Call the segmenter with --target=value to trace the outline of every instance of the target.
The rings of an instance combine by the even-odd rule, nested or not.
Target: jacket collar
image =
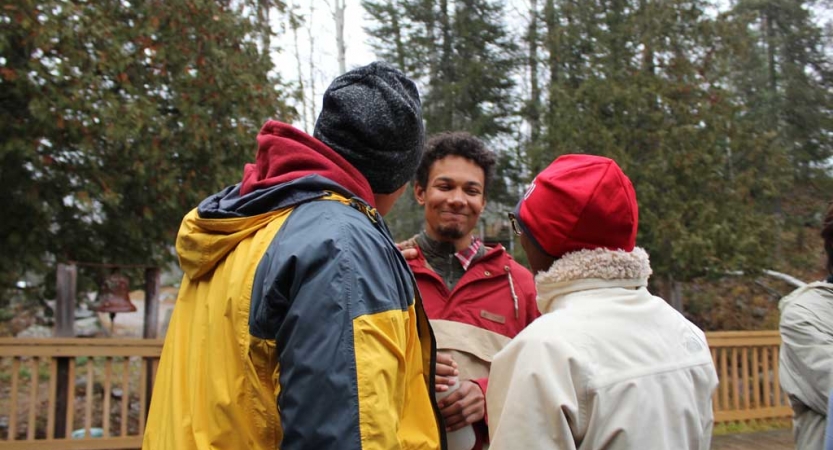
[[[509,260],[511,259],[508,252],[501,244],[497,244],[493,247],[487,247],[484,242],[480,250],[484,253],[469,265],[470,267],[476,264],[482,264],[488,262],[488,264],[500,264],[501,267],[507,265]],[[429,266],[424,249],[418,246],[414,247],[417,249],[417,257],[416,257],[407,261],[412,268],[424,268],[428,269]]]
[[[347,162],[341,155],[313,137],[286,123],[270,120],[265,123],[257,137],[258,147],[255,164],[247,164],[244,168],[244,175],[240,187],[240,195],[244,196],[258,190],[263,190],[311,175],[319,175],[344,188],[348,197],[356,196],[375,208],[375,199],[369,184],[360,171]]]
[[[563,295],[573,292],[594,289],[615,287],[630,288],[646,287],[648,279],[652,272],[648,254],[644,249],[637,247],[632,251],[626,252],[621,250],[613,251],[605,249],[582,250],[566,254],[559,259],[546,271],[538,273],[535,277],[539,309],[543,313],[552,312],[556,307],[556,300]]]

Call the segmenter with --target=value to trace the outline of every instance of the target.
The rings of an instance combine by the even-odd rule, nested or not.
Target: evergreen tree
[[[241,12],[274,5],[266,0],[237,2],[133,1],[68,2],[59,0],[33,1],[25,0],[5,5],[0,14],[4,27],[0,37],[0,176],[9,187],[5,203],[8,216],[0,225],[0,286],[6,287],[25,271],[42,272],[52,263],[70,260],[143,264],[158,263],[172,258],[169,251],[182,216],[210,192],[239,181],[242,165],[253,158],[256,134],[264,120],[274,116],[291,121],[292,113],[277,88],[282,81],[270,75],[269,48],[258,48],[269,25]]]
[[[423,93],[423,110],[428,133],[455,130],[467,131],[486,139],[510,132],[508,122],[516,109],[513,91],[517,47],[506,30],[501,3],[490,0],[469,0],[432,2],[421,0],[364,0],[363,5],[374,23],[367,31],[373,38],[373,46],[380,57],[397,65],[409,75],[422,81],[427,88]]]
[[[767,263],[765,243],[771,240],[772,217],[754,206],[771,200],[780,181],[778,166],[784,164],[784,154],[767,144],[767,135],[744,120],[744,107],[731,92],[726,63],[733,55],[721,38],[726,29],[704,12],[709,5],[703,1],[598,0],[594,1],[546,0],[542,13],[546,29],[542,45],[548,56],[549,86],[540,154],[533,154],[530,164],[537,171],[563,153],[588,153],[608,156],[618,161],[634,182],[640,204],[640,230],[638,243],[650,252],[656,280],[668,287],[671,294],[677,282],[730,270],[758,268]]]
[[[830,173],[830,159],[833,154],[833,136],[830,132],[833,127],[833,65],[825,49],[824,33],[820,26],[814,23],[811,12],[821,6],[818,1],[786,1],[776,0],[754,1],[738,1],[726,16],[727,22],[731,23],[736,33],[738,49],[731,80],[738,92],[738,99],[747,107],[747,119],[768,132],[771,137],[769,144],[784,153],[788,159],[786,166],[791,169],[790,183],[781,188],[773,203],[760,205],[776,215],[778,237],[770,247],[776,267],[784,263],[783,244],[797,244],[797,250],[802,250],[807,225],[818,227],[817,213],[829,199]]]
[[[372,44],[379,57],[394,64],[422,84],[423,113],[428,135],[444,131],[467,131],[491,144],[494,150],[500,153],[506,148],[496,146],[504,138],[511,138],[518,107],[514,81],[518,68],[517,47],[506,29],[503,3],[493,0],[442,0],[438,2],[422,0],[366,0],[361,2],[374,23],[366,31],[373,37]],[[418,231],[422,224],[420,208],[408,199],[402,199],[390,214],[391,227],[395,235],[407,237]],[[506,197],[504,187],[499,183],[490,199]]]

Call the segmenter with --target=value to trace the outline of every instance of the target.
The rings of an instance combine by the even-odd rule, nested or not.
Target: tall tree
[[[374,22],[367,30],[373,38],[372,44],[379,56],[397,64],[408,74],[423,81],[428,88],[423,96],[424,114],[428,133],[450,130],[465,130],[487,139],[510,132],[509,121],[517,109],[513,92],[517,58],[517,47],[506,29],[503,3],[490,0],[442,0],[435,2],[420,0],[365,0],[362,4]]]
[[[780,238],[773,241],[773,252],[777,264],[783,262],[782,237],[797,236],[795,243],[801,246],[804,228],[812,222],[821,205],[829,200],[830,160],[833,155],[833,136],[830,132],[833,127],[833,62],[829,53],[825,51],[824,33],[820,25],[814,21],[811,12],[823,6],[820,1],[741,0],[725,15],[738,32],[737,37],[739,48],[732,79],[748,112],[748,117],[772,134],[771,144],[787,154],[792,172],[790,185],[782,189],[772,205],[766,205],[779,217],[776,223]]]
[[[346,0],[333,0],[332,5],[329,0],[325,0],[325,2],[330,9],[334,23],[335,29],[337,56],[340,74],[346,72],[346,45],[344,35]]]
[[[378,56],[395,64],[422,85],[423,113],[428,134],[454,130],[467,131],[489,142],[501,156],[506,149],[502,144],[512,138],[520,104],[515,94],[515,77],[520,73],[518,48],[506,27],[504,3],[493,0],[366,0],[361,3],[373,21],[367,32],[373,37],[371,42]],[[391,215],[391,228],[397,235],[410,236],[422,225],[420,209],[408,198],[397,205]],[[490,194],[490,206],[501,211],[499,203],[491,201],[506,197],[507,183],[496,183]],[[510,167],[510,160],[502,158],[502,167]]]
[[[276,90],[282,80],[269,75],[272,66],[267,49],[258,49],[261,34],[269,32],[257,18],[242,14],[265,4],[262,0],[237,2],[137,1],[66,2],[58,0],[22,1],[3,6],[0,14],[4,27],[0,37],[0,177],[10,186],[6,196],[7,219],[0,226],[0,282],[5,288],[25,271],[44,271],[51,262],[71,260],[145,264],[165,261],[182,215],[208,193],[239,180],[241,165],[253,158],[256,132],[264,120],[275,115],[289,121],[294,113],[284,104],[284,94]]]
[[[771,215],[754,206],[772,199],[782,181],[783,152],[769,145],[767,132],[756,130],[744,119],[745,107],[732,92],[728,80],[733,49],[726,45],[720,32],[728,32],[704,11],[710,5],[703,1],[598,0],[594,1],[546,0],[543,13],[546,29],[543,45],[549,57],[548,107],[545,111],[542,151],[531,164],[538,169],[560,154],[580,152],[605,155],[617,160],[634,182],[640,203],[640,233],[638,242],[649,250],[656,275],[671,300],[678,298],[679,282],[710,274],[721,274],[728,270],[759,268],[767,263],[766,242],[773,240]]]
[[[538,0],[530,0],[529,9],[529,23],[527,27],[526,41],[528,45],[528,50],[526,62],[528,68],[529,90],[529,96],[524,109],[524,115],[529,124],[530,129],[529,136],[529,142],[534,143],[539,142],[541,135],[541,115],[542,103],[539,74],[539,60],[540,56],[538,50],[540,42],[539,33],[539,17]]]
[[[309,45],[309,52],[308,69],[309,81],[308,83],[310,91],[309,103],[310,109],[309,115],[311,124],[314,123],[317,117],[316,104],[317,95],[316,92],[316,79],[315,75],[316,69],[314,59],[316,45],[315,34],[313,30],[315,13],[314,2],[310,2],[309,7],[309,12],[307,18],[307,29]],[[312,131],[308,129],[307,132]]]
[[[423,66],[420,62],[419,53],[420,48],[406,49],[406,41],[410,36],[411,22],[402,18],[410,15],[409,7],[413,6],[406,2],[401,5],[399,0],[376,0],[372,1],[364,0],[361,5],[373,20],[373,26],[365,31],[375,38],[370,43],[376,54],[382,59],[395,65],[406,73],[418,76],[423,75]]]
[[[299,30],[303,25],[303,17],[296,11],[300,8],[294,2],[288,12],[288,18],[289,26],[291,30],[293,39],[293,52],[295,57],[297,77],[297,86],[298,84],[297,97],[301,107],[300,116],[303,124],[304,130],[310,130],[310,121],[315,119],[309,117],[307,113],[308,109],[307,106],[308,98],[305,88],[305,80],[300,49],[298,41]]]

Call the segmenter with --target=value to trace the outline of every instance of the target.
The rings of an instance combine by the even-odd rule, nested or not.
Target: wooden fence
[[[3,338],[0,342],[0,441],[0,449],[119,449],[140,448],[153,380],[162,346],[162,340],[112,339],[25,339]]]
[[[117,449],[140,448],[153,380],[163,340],[97,339],[22,339],[0,338],[0,449]],[[780,337],[777,331],[756,332],[718,332],[706,333],[720,381],[713,400],[716,422],[727,422],[790,417],[792,413],[785,395],[780,388],[778,368]],[[91,437],[93,431],[100,431],[102,437]],[[73,429],[81,437],[71,438]]]
[[[787,418],[793,416],[786,394],[781,391],[779,373],[779,356],[781,339],[778,331],[729,332],[707,332],[707,338],[720,382],[719,386],[713,397],[716,422],[727,422],[760,419]]]

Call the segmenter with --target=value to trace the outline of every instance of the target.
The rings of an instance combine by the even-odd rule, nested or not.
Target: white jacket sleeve
[[[496,355],[491,367],[487,397],[487,409],[491,446],[492,450],[524,449],[529,450],[576,450],[576,442],[581,440],[586,428],[586,419],[580,410],[580,393],[583,389],[577,376],[578,361],[568,355],[575,354],[562,342],[543,342],[532,333],[522,333]]]
[[[792,305],[783,311],[780,326],[783,345],[781,359],[786,376],[796,384],[800,392],[794,392],[805,405],[819,414],[826,415],[828,396],[833,386],[833,335],[830,330],[831,325],[828,321],[831,316],[830,311],[813,311],[801,305]]]

